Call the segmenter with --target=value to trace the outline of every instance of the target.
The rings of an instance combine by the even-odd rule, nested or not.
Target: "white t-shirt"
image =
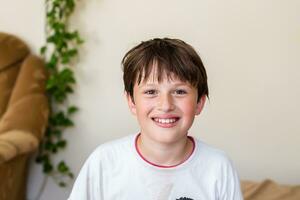
[[[138,152],[135,145],[136,135],[132,135],[119,139],[99,146],[89,157],[82,168],[76,180],[69,198],[69,200],[241,200],[243,199],[240,187],[238,176],[231,162],[222,151],[215,149],[196,139],[192,139],[194,142],[194,150],[190,157],[183,163],[174,167],[166,168],[152,165],[144,160]]]

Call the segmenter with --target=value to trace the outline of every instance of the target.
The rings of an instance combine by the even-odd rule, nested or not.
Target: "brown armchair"
[[[43,136],[47,122],[49,109],[48,102],[45,92],[45,83],[47,75],[43,62],[38,57],[31,55],[27,46],[21,40],[14,36],[0,32],[0,200],[20,200],[25,199],[26,189],[27,162],[31,152],[36,150]]]
[[[242,181],[241,184],[244,200],[299,200],[300,198],[300,185],[283,185],[279,184],[272,180],[268,179],[265,180],[260,182],[246,181]]]

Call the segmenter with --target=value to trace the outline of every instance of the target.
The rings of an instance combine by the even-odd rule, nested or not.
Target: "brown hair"
[[[142,80],[147,81],[154,65],[156,67],[157,77],[156,77],[159,82],[161,81],[163,75],[166,74],[168,79],[173,75],[177,77],[182,81],[186,81],[198,89],[198,101],[202,95],[208,96],[208,88],[206,71],[200,57],[199,56],[192,46],[179,39],[162,38],[157,38],[142,42],[127,52],[122,60],[123,70],[123,79],[126,92],[130,94],[130,95],[133,100],[133,88],[136,81],[139,85]]]

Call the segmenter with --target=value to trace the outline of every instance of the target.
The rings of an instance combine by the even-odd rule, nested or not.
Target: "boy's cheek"
[[[178,103],[178,106],[183,113],[186,113],[184,114],[190,116],[194,115],[198,115],[201,110],[199,106],[200,105],[199,103],[198,105],[196,101],[192,99],[188,99],[188,100],[180,102],[180,106]]]

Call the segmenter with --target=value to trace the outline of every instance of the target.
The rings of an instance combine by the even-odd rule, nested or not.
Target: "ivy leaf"
[[[77,49],[72,49],[67,52],[67,53],[69,57],[73,57],[73,56],[77,55],[78,52]]]
[[[46,63],[46,67],[49,69],[53,69],[57,66],[58,60],[57,56],[54,54],[52,54],[52,55],[49,62]]]
[[[61,126],[65,127],[72,126],[74,125],[72,121],[67,117],[66,116],[66,115],[61,111],[57,113],[52,116],[51,117],[51,124],[57,126]]]
[[[53,96],[55,101],[59,103],[62,103],[66,98],[66,94],[61,92],[62,91],[56,90],[58,91],[54,91]]]
[[[49,140],[45,142],[45,148],[46,150],[50,150],[50,152],[53,148],[54,144]]]
[[[48,174],[48,173],[52,172],[53,168],[53,166],[50,162],[49,157],[48,155],[43,155],[42,157],[43,171]]]
[[[60,32],[64,32],[65,28],[65,24],[64,24],[61,22],[56,22],[51,26],[53,27],[55,31]]]
[[[66,118],[66,120],[64,122],[64,126],[67,127],[74,126],[74,125],[73,121],[68,118]]]
[[[64,64],[69,63],[72,57],[76,56],[78,52],[77,49],[72,49],[68,50],[62,53],[62,63]]]
[[[57,79],[56,75],[51,75],[47,81],[46,84],[46,90],[50,90],[56,86]]]
[[[43,164],[43,169],[44,173],[48,174],[52,172],[53,171],[53,167],[51,163],[50,165],[50,162],[47,162]]]
[[[69,171],[68,176],[73,179],[74,177],[73,173],[70,172]]]
[[[79,37],[76,39],[77,44],[79,45],[84,43],[84,40]]]
[[[65,90],[66,93],[73,93],[73,89],[69,86],[67,86]]]
[[[71,69],[66,68],[62,70],[59,75],[59,78],[62,83],[75,83],[75,80],[73,71],[69,70]]]
[[[62,187],[66,187],[66,183],[64,182],[59,182],[59,186]]]
[[[49,43],[55,43],[57,39],[57,36],[56,35],[52,35],[46,38],[48,39],[46,41]]]
[[[37,156],[39,157],[36,157],[35,161],[38,163],[42,163],[42,156]]]
[[[46,18],[51,18],[55,17],[55,12],[56,11],[52,10],[48,12],[47,12],[46,16],[48,17]]]
[[[57,129],[56,129],[52,131],[52,134],[58,137],[61,137],[62,133],[62,131]]]
[[[69,171],[69,169],[67,165],[66,165],[64,161],[60,161],[60,162],[57,167],[58,171],[62,173],[65,173]]]
[[[70,106],[68,109],[67,113],[69,114],[67,115],[70,115],[78,111],[78,108],[75,106]]]
[[[83,39],[81,38],[78,32],[79,31],[75,31],[72,33],[73,37],[72,39],[76,39],[75,40],[77,44],[78,45],[79,45],[83,43],[84,43]]]
[[[44,46],[40,48],[40,54],[44,55],[47,49],[47,48],[48,47]]]
[[[66,140],[61,140],[57,142],[56,146],[59,148],[64,148],[66,145],[67,144]]]

